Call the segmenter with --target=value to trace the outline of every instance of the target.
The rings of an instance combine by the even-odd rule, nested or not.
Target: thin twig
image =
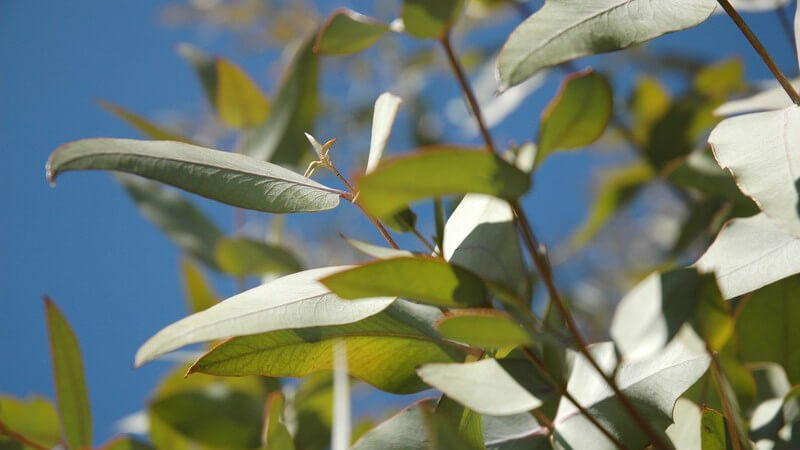
[[[711,371],[721,402],[724,416],[728,424],[728,432],[732,447],[733,450],[741,450],[742,446],[736,428],[735,418],[724,387],[721,375],[721,370],[715,354],[710,348],[707,348],[707,352],[711,358]]]
[[[720,5],[737,26],[767,66],[773,75],[783,88],[794,104],[800,105],[800,96],[780,69],[776,64],[768,52],[746,23],[741,16],[730,3],[729,0],[717,0]]]
[[[11,438],[11,439],[38,450],[48,450],[48,447],[42,445],[38,443],[33,441],[25,436],[14,431],[8,428],[4,423],[0,422],[0,435],[5,435]]]
[[[517,219],[522,236],[528,250],[547,289],[551,301],[558,309],[567,326],[569,332],[575,341],[580,352],[611,388],[628,414],[645,433],[656,447],[664,449],[670,448],[657,433],[656,433],[623,391],[618,386],[615,379],[610,376],[602,369],[588,349],[588,344],[581,334],[573,317],[557,290],[553,279],[551,266],[547,258],[539,248],[539,244],[533,232],[527,217],[518,202],[514,201],[511,205]]]
[[[546,381],[558,390],[559,394],[563,396],[574,405],[583,416],[588,420],[607,438],[619,448],[623,450],[629,450],[617,437],[612,434],[584,407],[568,392],[567,387],[563,382],[556,381],[547,371],[546,367],[542,361],[535,355],[531,349],[524,347],[523,352],[530,361],[534,364]],[[555,426],[551,424],[551,432],[555,432]]]
[[[582,336],[570,312],[566,307],[555,286],[552,275],[552,270],[548,260],[538,249],[538,243],[528,220],[518,202],[514,201],[511,205],[518,219],[517,223],[528,249],[547,288],[551,299],[558,308],[568,326],[569,331],[578,345],[580,351],[615,393],[623,407],[639,428],[641,428],[656,447],[666,450],[670,448],[664,441],[662,437],[657,434],[619,387],[614,379],[605,373],[588,350],[587,343]],[[464,93],[471,108],[488,151],[495,155],[497,152],[488,129],[485,124],[479,105],[464,72],[453,51],[448,34],[445,34],[439,39],[446,53],[452,69]]]
[[[435,253],[438,254],[435,248],[432,243],[431,243],[420,233],[416,227],[410,227],[410,230],[431,253]]]
[[[395,249],[399,249],[399,247],[382,223],[376,218],[366,211],[360,203],[358,203],[357,198],[356,191],[352,184],[345,178],[333,164],[332,162],[328,162],[326,165],[347,188],[351,194],[350,201],[360,209],[363,213],[375,226],[390,246]]]

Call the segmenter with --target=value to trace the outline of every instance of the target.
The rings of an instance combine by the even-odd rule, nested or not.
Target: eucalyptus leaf
[[[69,448],[76,449],[90,448],[92,444],[92,419],[90,405],[79,344],[73,331],[66,319],[58,308],[49,298],[45,298],[45,306],[53,369],[58,411],[66,444]]]
[[[443,336],[473,346],[484,348],[501,348],[532,344],[532,340],[529,334],[518,324],[512,318],[508,313],[491,309],[463,309],[450,311],[436,323],[436,327]]]
[[[465,406],[480,413],[499,416],[517,414],[538,408],[544,399],[554,394],[552,385],[536,377],[533,367],[527,361],[508,359],[499,360],[493,359],[485,359],[480,361],[463,363],[426,364],[418,370],[419,375],[424,381]]]
[[[56,447],[62,441],[62,432],[58,412],[52,402],[42,397],[31,397],[23,399],[0,395],[0,427],[23,436],[35,443],[39,444],[43,447],[50,448]],[[1,436],[0,444],[4,443]],[[4,433],[0,432],[0,436]]]
[[[800,239],[787,233],[765,214],[761,213],[751,217],[733,219],[722,228],[716,239],[695,264],[700,271],[715,273],[719,288],[727,300],[755,290],[774,282],[800,272]]]
[[[305,132],[312,132],[315,117],[318,111],[318,87],[320,64],[318,55],[313,52],[313,39],[309,38],[300,44],[284,76],[283,81],[274,96],[269,118],[261,124],[247,130],[242,141],[241,152],[256,159],[295,166],[299,164],[307,154]]]
[[[368,175],[361,177],[358,181],[359,196],[357,200],[367,211],[378,217],[384,217],[397,212],[412,202],[426,198],[450,194],[484,193],[508,200],[514,200],[526,192],[530,186],[529,176],[497,156],[484,151],[440,147],[436,147],[408,156],[385,161]]]
[[[372,45],[386,33],[390,30],[388,25],[349,9],[343,9],[335,10],[322,26],[316,39],[313,49],[317,53],[342,55],[356,53],[366,49]]]
[[[440,314],[438,310],[398,300],[383,311],[354,323],[289,329],[248,336],[235,337],[215,347],[195,363],[189,373],[197,372],[226,376],[260,375],[273,377],[282,376],[302,377],[321,370],[331,370],[333,366],[333,348],[336,342],[347,344],[347,364],[350,374],[388,392],[399,393],[413,393],[427,388],[416,376],[415,368],[427,362],[453,362],[464,358],[466,348],[438,337],[431,325]]]
[[[350,323],[378,313],[392,302],[393,298],[376,298],[358,302],[348,302],[334,295],[317,281],[321,277],[340,271],[347,267],[330,267],[304,271],[280,278],[232,297],[210,308],[187,317],[164,328],[142,345],[136,355],[135,365],[138,366],[159,356],[190,344],[236,336],[261,333],[275,330]]]
[[[472,429],[466,429],[462,427],[462,417],[455,417],[447,410],[441,407],[442,403],[447,400],[445,396],[439,403],[436,409],[433,410],[424,405],[420,405],[430,442],[430,448],[442,450],[480,450],[484,449],[483,440],[479,435],[477,439],[467,433]],[[474,417],[478,418],[477,431],[480,432],[480,416],[473,413]]]
[[[781,110],[750,114],[726,119],[715,127],[708,139],[720,166],[731,171],[743,193],[753,198],[766,215],[776,221],[779,227],[796,236],[800,236],[800,224],[798,182],[800,169],[800,107],[792,106]]]
[[[235,237],[233,238],[224,238],[219,241],[216,248],[216,254],[217,262],[224,272],[239,277],[251,275],[276,274],[284,274],[302,271],[302,266],[297,257],[290,251],[280,246],[268,244],[254,239],[243,237]]]
[[[727,427],[724,418],[721,413],[709,408],[704,408],[702,412],[701,425],[701,448],[704,450],[726,450],[732,446],[728,441]]]
[[[325,186],[281,167],[245,156],[172,141],[143,141],[123,139],[95,138],[76,141],[59,147],[51,156],[47,164],[47,178],[52,182],[62,173],[67,171],[100,169],[127,172],[153,179],[225,203],[242,208],[275,213],[320,211],[337,207],[342,192]]]
[[[452,213],[444,228],[443,251],[444,258],[451,263],[468,269],[489,280],[502,284],[511,289],[523,298],[528,298],[530,289],[527,270],[523,258],[512,209],[506,201],[486,195],[478,194],[467,194]]]
[[[714,114],[720,116],[730,116],[738,114],[783,109],[792,105],[792,101],[777,81],[771,80],[758,83],[761,88],[758,92],[749,96],[724,103],[714,110]],[[800,85],[800,78],[791,79],[791,84],[796,87]]]
[[[666,429],[666,433],[669,438],[676,449],[697,450],[701,450],[701,425],[702,411],[696,404],[685,398],[679,398],[676,403],[673,412],[673,424]]]
[[[380,161],[389,138],[399,107],[402,102],[401,98],[389,92],[385,92],[379,96],[375,103],[373,115],[371,138],[366,173],[374,171]]]
[[[279,391],[275,391],[269,395],[267,400],[264,433],[263,440],[265,448],[273,450],[294,450],[295,446],[291,435],[283,422],[283,417],[285,401],[283,394]]]
[[[169,130],[133,112],[113,103],[100,100],[99,105],[135,128],[145,136],[157,140],[166,140],[182,142],[189,144],[196,144],[190,139],[185,137],[178,133]]]
[[[418,450],[431,448],[425,424],[425,418],[422,408],[432,408],[435,404],[433,399],[424,399],[400,411],[365,434],[355,442],[351,450]]]
[[[267,118],[270,110],[269,102],[259,87],[247,74],[242,68],[223,58],[216,58],[217,83],[215,104],[220,119],[229,126],[236,128],[244,128],[260,124]]]
[[[606,77],[591,70],[587,70],[570,75],[564,79],[558,93],[543,112],[539,130],[537,157],[537,164],[557,150],[568,150],[587,146],[600,137],[605,130],[611,117],[613,105],[611,85]]]
[[[205,278],[201,270],[192,264],[190,260],[184,259],[181,264],[182,268],[185,293],[190,312],[194,313],[202,311],[211,307],[219,302],[211,284]]]
[[[431,39],[440,38],[445,35],[458,18],[464,6],[464,0],[439,0],[435,1],[421,0],[404,0],[403,5],[402,16],[404,27],[404,31],[418,38]]]
[[[412,252],[405,250],[375,245],[355,239],[344,237],[345,241],[356,250],[366,255],[374,258],[383,259],[398,257],[409,257],[414,256]]]
[[[645,0],[548,0],[542,8],[529,17],[511,33],[498,58],[498,73],[501,91],[520,83],[543,68],[588,55],[622,49],[657,37],[667,33],[695,26],[710,16],[717,4],[712,0],[663,0],[656,2]]]
[[[486,305],[488,292],[481,279],[470,271],[434,258],[417,256],[418,257],[400,257],[375,261],[331,274],[319,281],[342,298],[357,299],[381,296],[391,296],[404,297],[422,303],[443,306],[458,307]]]
[[[114,173],[114,179],[120,183],[145,217],[157,226],[186,253],[215,270],[219,270],[215,256],[215,247],[222,236],[222,231],[198,208],[184,196],[172,190],[166,189],[156,183],[134,176],[122,173]]]

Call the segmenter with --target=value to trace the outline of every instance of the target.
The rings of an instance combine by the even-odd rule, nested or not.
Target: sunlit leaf
[[[798,182],[800,165],[800,107],[792,106],[781,110],[744,115],[726,119],[715,128],[708,138],[720,166],[731,171],[742,191],[747,195],[753,198],[766,215],[776,221],[779,227],[796,236],[800,236],[800,224]]]
[[[669,437],[676,449],[693,449],[700,450],[701,440],[701,423],[702,413],[700,408],[691,401],[684,398],[679,398],[676,403],[673,412],[673,419],[674,423],[665,430],[666,435]]]
[[[221,120],[233,128],[244,128],[262,123],[268,115],[270,107],[268,101],[259,87],[242,68],[223,58],[216,58],[217,81],[216,98],[216,108]]]
[[[380,259],[399,257],[407,257],[414,256],[412,252],[405,250],[386,247],[376,245],[350,238],[344,237],[347,243],[357,250],[365,255]]]
[[[691,27],[703,22],[715,9],[716,3],[710,0],[664,0],[657,2],[646,0],[561,0],[546,2],[542,8],[528,18],[512,32],[505,44],[498,59],[498,68],[501,90],[520,83],[541,69],[583,56],[622,49],[657,37],[667,33]]]
[[[247,209],[276,213],[318,211],[334,208],[338,205],[341,192],[323,185],[276,165],[260,161],[241,155],[170,141],[144,141],[121,139],[98,138],[77,141],[61,146],[51,155],[47,165],[47,177],[52,182],[62,173],[67,171],[100,169],[127,172],[153,179],[225,203]]]
[[[716,239],[696,263],[697,268],[701,271],[715,274],[719,287],[726,299],[730,299],[800,272],[800,239],[787,233],[765,214],[761,213],[748,218],[737,218],[732,220],[723,227]]]
[[[337,297],[316,281],[326,275],[340,271],[346,267],[331,267],[304,271],[280,278],[232,297],[206,310],[196,313],[170,325],[160,331],[141,346],[136,355],[136,366],[164,354],[190,344],[243,335],[261,333],[276,330],[348,323],[357,321],[381,311],[392,302],[392,298],[379,298],[356,302],[348,302]]]
[[[248,130],[245,134],[241,148],[241,152],[254,158],[279,164],[298,165],[307,153],[308,147],[304,133],[312,131],[318,108],[319,57],[312,51],[313,39],[308,38],[301,44],[284,75],[283,81],[274,96],[269,117],[264,123]]]
[[[728,439],[727,428],[724,417],[718,412],[712,409],[704,408],[702,413],[701,424],[701,448],[704,450],[726,450],[731,448]]]
[[[0,427],[23,436],[35,443],[47,448],[55,447],[62,441],[62,433],[58,413],[54,405],[49,400],[39,397],[31,397],[23,400],[3,395],[0,398]],[[0,431],[0,445],[2,441],[3,431]]]
[[[678,333],[685,323],[690,323],[701,337],[714,349],[719,349],[727,342],[733,330],[733,319],[715,282],[714,276],[700,274],[695,269],[685,268],[650,275],[631,290],[620,302],[615,312],[610,332],[622,356],[627,360],[636,360],[659,353]]]
[[[713,98],[723,99],[732,93],[742,91],[745,86],[744,79],[744,66],[741,60],[733,58],[707,66],[697,73],[693,81],[693,86],[696,91]]]
[[[671,101],[669,93],[663,85],[655,78],[648,76],[643,76],[637,82],[629,102],[629,106],[632,116],[632,132],[639,143],[645,142],[653,124],[667,112]]]
[[[532,341],[530,335],[506,313],[490,309],[463,309],[449,312],[435,325],[438,331],[445,337],[477,347],[488,348],[498,348],[522,345],[530,345]]]
[[[466,433],[472,428],[465,428],[461,415],[455,416],[447,409],[441,409],[441,403],[448,400],[445,396],[439,403],[436,409],[429,408],[424,404],[420,404],[424,422],[431,448],[443,450],[477,450],[484,449],[483,440],[479,434],[479,440],[470,439],[474,437]],[[477,430],[480,434],[480,416],[472,412],[473,417],[478,418]]]
[[[463,359],[465,350],[463,346],[451,343],[437,336],[431,325],[440,315],[439,310],[398,300],[382,312],[357,322],[343,325],[315,326],[233,338],[215,347],[195,363],[189,371],[228,376],[258,375],[302,377],[318,371],[332,369],[334,342],[341,341],[347,345],[347,361],[350,374],[388,392],[401,393],[413,393],[427,388],[416,376],[415,368],[427,362],[451,362]]]
[[[56,306],[49,298],[45,298],[45,306],[53,369],[58,410],[66,443],[70,449],[89,449],[92,444],[92,419],[88,394],[79,344],[75,335],[66,319]]]
[[[729,116],[737,114],[753,112],[783,109],[792,105],[792,101],[783,88],[777,81],[772,80],[759,84],[764,87],[759,92],[747,97],[727,102],[721,105],[714,110],[714,114],[721,116]],[[795,87],[800,86],[800,79],[794,79],[790,82]]]
[[[482,194],[466,194],[452,214],[444,227],[443,256],[449,263],[461,266],[481,275],[485,279],[500,283],[516,292],[522,298],[528,298],[530,290],[527,268],[523,259],[512,209],[506,201]]]
[[[371,137],[366,173],[374,171],[380,161],[389,138],[402,99],[389,92],[385,92],[379,96],[375,103],[373,115]]]
[[[386,161],[370,174],[362,177],[358,181],[359,196],[357,200],[370,212],[378,217],[384,217],[397,212],[412,202],[429,197],[451,194],[482,193],[510,200],[516,199],[527,191],[530,185],[528,176],[507,162],[496,156],[483,151],[447,148],[435,148],[416,153],[409,156]]]
[[[600,137],[606,128],[611,116],[613,107],[611,85],[605,77],[591,70],[588,70],[571,75],[564,80],[556,96],[543,112],[539,130],[537,162],[541,162],[552,153],[558,150],[568,150],[587,146]]]
[[[433,408],[436,400],[430,399],[424,399],[404,409],[380,424],[364,435],[353,445],[352,450],[409,450],[430,448],[430,443],[423,413],[421,407]]]
[[[339,9],[330,16],[320,30],[314,46],[314,51],[325,54],[350,54],[359,52],[369,47],[373,44],[389,30],[389,26],[374,19],[348,9]]]
[[[100,101],[99,104],[105,109],[129,124],[139,131],[146,137],[157,140],[166,140],[183,142],[189,144],[195,144],[192,140],[172,131],[164,128],[133,112],[113,103],[105,101]]]
[[[449,29],[458,18],[464,5],[464,0],[439,0],[435,1],[419,0],[404,0],[403,5],[402,17],[404,26],[404,31],[416,37],[421,38],[432,39],[442,37]]]
[[[418,302],[442,306],[459,307],[485,305],[487,301],[487,291],[481,279],[472,272],[437,259],[418,256],[420,257],[400,257],[375,261],[331,274],[320,281],[332,291],[344,299],[356,299],[380,296],[391,296],[404,297]]]
[[[219,265],[223,271],[238,277],[251,275],[274,274],[284,274],[296,272],[302,270],[301,264],[293,253],[282,247],[265,243],[254,239],[243,237],[222,238],[216,246],[216,257]]]
[[[424,381],[465,406],[480,413],[494,415],[511,415],[535,409],[542,405],[542,399],[554,394],[552,385],[536,377],[533,367],[525,361],[510,359],[484,359],[477,362],[441,364],[426,364],[418,370],[419,375]]]
[[[116,172],[113,177],[123,186],[142,214],[159,228],[186,253],[212,269],[219,270],[214,253],[214,249],[222,234],[221,230],[198,208],[184,196],[174,191],[165,188],[156,183],[131,175]]]
[[[205,278],[201,270],[185,258],[182,262],[182,266],[184,289],[189,307],[190,312],[194,313],[202,311],[211,307],[218,303],[217,297],[211,285]]]

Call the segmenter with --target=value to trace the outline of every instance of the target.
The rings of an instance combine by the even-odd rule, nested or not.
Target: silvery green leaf
[[[757,83],[762,88],[757,93],[740,99],[732,100],[721,105],[714,110],[714,114],[718,116],[730,116],[744,113],[782,109],[792,105],[791,100],[777,81],[770,80]],[[790,81],[794,87],[800,86],[800,79],[796,78]]]
[[[366,174],[372,172],[380,161],[389,138],[399,107],[402,102],[401,98],[389,92],[385,92],[379,96],[375,103],[373,116],[370,147],[366,170]]]

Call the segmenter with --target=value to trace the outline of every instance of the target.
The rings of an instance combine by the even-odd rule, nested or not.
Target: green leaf
[[[212,286],[208,283],[200,269],[193,264],[187,259],[183,259],[182,266],[184,288],[190,312],[195,313],[208,309],[218,303],[217,295],[215,294]]]
[[[727,60],[707,66],[697,73],[693,81],[693,86],[696,91],[713,98],[722,99],[733,93],[741,91],[745,88],[744,77],[744,67],[742,61],[736,58],[732,58]]]
[[[182,142],[189,144],[195,144],[192,140],[172,131],[166,129],[133,112],[113,103],[100,100],[99,105],[135,128],[145,136],[157,140],[166,140]]]
[[[218,75],[215,58],[201,50],[189,44],[184,43],[177,46],[178,53],[192,65],[199,80],[202,86],[207,99],[211,107],[215,110],[217,109],[218,89]]]
[[[715,274],[719,287],[726,299],[730,299],[755,290],[769,284],[800,272],[800,239],[787,233],[765,214],[761,213],[752,217],[734,219],[727,223],[719,233],[716,239],[695,264],[699,270]]]
[[[258,448],[261,443],[261,432],[263,420],[263,402],[261,398],[233,389],[223,384],[214,384],[203,390],[184,390],[158,399],[150,405],[150,414],[155,416],[183,436],[195,442],[215,447],[230,448]]]
[[[343,236],[346,242],[356,250],[366,255],[374,258],[383,259],[398,257],[414,256],[412,252],[405,250],[397,249],[375,245]]]
[[[256,159],[282,164],[297,166],[307,154],[307,144],[304,132],[311,132],[318,107],[319,58],[312,50],[313,39],[308,38],[300,45],[286,72],[282,83],[274,95],[269,118],[262,124],[247,130],[244,136],[241,152]]]
[[[439,406],[435,411],[424,404],[420,405],[430,444],[430,448],[441,450],[474,450],[485,449],[482,439],[475,441],[472,436],[466,434],[474,427],[467,423],[462,423],[463,416],[453,417],[448,410],[443,409]],[[480,416],[473,413],[472,415],[478,419],[477,429],[480,433]]]
[[[58,409],[63,431],[68,449],[89,449],[92,444],[92,420],[89,400],[79,345],[76,337],[69,324],[63,315],[49,298],[45,298],[45,306],[50,344]]]
[[[703,22],[715,9],[715,2],[708,0],[663,0],[656,3],[648,0],[596,0],[589,2],[582,0],[547,1],[542,8],[528,18],[511,33],[498,58],[498,71],[501,90],[520,83],[541,69],[587,55],[618,50],[652,39],[667,33],[691,27]]]
[[[464,4],[464,0],[439,0],[435,1],[419,0],[404,0],[403,5],[402,16],[405,32],[417,38],[430,39],[440,38],[445,35],[457,20],[463,8]]]
[[[359,200],[365,209],[377,217],[384,217],[397,212],[412,202],[430,197],[451,194],[481,193],[488,194],[504,199],[513,200],[526,193],[530,186],[529,176],[495,155],[483,151],[438,147],[403,157],[384,162],[373,172],[358,179]]]
[[[698,339],[687,328],[687,334],[673,340],[663,351],[652,357],[641,361],[621,364],[615,375],[618,384],[652,427],[663,431],[672,421],[672,409],[678,397],[706,372],[710,360]],[[633,448],[644,447],[649,441],[649,437],[635,424],[607,385],[583,356],[576,353],[567,388],[569,392],[607,428],[618,439]],[[554,421],[557,437],[555,444],[557,449],[570,448],[615,449],[616,447],[568,401],[562,398]],[[606,343],[591,345],[590,350],[602,368],[610,372],[616,367],[617,363],[613,344]]]
[[[523,258],[512,209],[507,202],[490,196],[478,194],[467,194],[452,213],[444,228],[443,257],[452,264],[468,269],[484,278],[500,284],[514,291],[520,297],[527,300],[530,296],[530,286],[528,272]]]
[[[800,383],[800,352],[795,351],[795,344],[800,338],[800,332],[795,319],[800,317],[800,304],[797,300],[800,289],[800,278],[795,276],[760,289],[752,293],[737,311],[736,332],[740,339],[740,356],[743,362],[774,362],[783,366],[792,385]]]
[[[250,275],[275,274],[284,274],[297,272],[302,270],[302,266],[295,255],[287,249],[245,237],[237,237],[235,238],[224,238],[217,244],[216,253],[217,261],[222,270],[234,276],[241,277]]]
[[[643,155],[656,169],[666,169],[672,162],[688,155],[697,148],[699,139],[704,138],[707,130],[715,125],[719,120],[712,115],[712,108],[716,105],[716,101],[695,92],[690,93],[672,102],[667,112],[654,123],[650,130],[649,136],[642,149]]]
[[[292,437],[283,421],[283,415],[285,399],[283,395],[279,390],[270,394],[267,400],[263,448],[273,450],[294,450],[294,443]]]
[[[628,204],[645,184],[655,176],[653,169],[647,163],[636,163],[632,165],[611,170],[606,173],[603,181],[599,187],[595,189],[597,192],[596,197],[587,218],[571,239],[571,247],[576,248],[584,247],[596,235],[618,210]]]
[[[433,399],[424,399],[404,409],[375,427],[356,441],[351,450],[418,450],[431,448],[429,437],[425,423],[425,418],[422,408],[432,408],[435,404]]]
[[[792,106],[782,110],[749,114],[724,120],[714,129],[709,137],[709,142],[721,167],[730,170],[743,193],[753,198],[766,215],[776,221],[779,227],[795,236],[800,237],[800,215],[797,210],[800,197],[797,185],[800,166],[800,122],[800,107]]]
[[[41,397],[31,397],[23,400],[3,395],[0,395],[0,444],[2,444],[3,428],[23,436],[35,443],[47,448],[54,448],[61,442],[62,434],[58,413],[51,401]]]
[[[611,117],[613,105],[611,85],[606,77],[591,70],[587,70],[567,76],[562,83],[558,93],[543,112],[539,130],[539,139],[537,155],[537,165],[556,150],[568,150],[587,146],[599,138],[605,130]]]
[[[324,450],[330,448],[330,442],[333,419],[333,387],[332,372],[318,372],[305,378],[296,393],[293,403],[297,419],[297,428],[294,439],[297,448],[304,449]]]
[[[641,76],[637,81],[632,95],[629,102],[629,106],[632,116],[632,124],[631,131],[636,138],[637,142],[642,143],[646,142],[652,127],[668,110],[670,105],[670,97],[669,93],[666,89],[656,78],[648,76]]]
[[[711,348],[719,349],[727,342],[733,331],[733,319],[716,285],[713,275],[704,275],[691,268],[685,268],[650,275],[637,285],[619,302],[609,331],[625,360],[637,360],[660,352],[678,333],[685,323],[690,323]]]
[[[268,116],[270,107],[266,98],[261,90],[242,68],[223,58],[216,58],[217,84],[215,105],[221,121],[234,128],[245,128],[262,123]]]
[[[388,91],[379,96],[375,103],[373,115],[370,146],[367,165],[366,169],[366,173],[370,173],[378,166],[388,141],[399,107],[402,102],[401,98],[392,94]]]
[[[417,221],[417,215],[407,207],[399,212],[389,216],[381,218],[382,223],[394,231],[401,233],[405,233],[413,231],[415,229]]]
[[[731,444],[728,441],[727,427],[724,418],[721,413],[709,408],[704,408],[702,413],[701,426],[701,446],[702,450],[726,450],[731,448]]]
[[[421,303],[452,307],[478,306],[487,304],[488,293],[481,279],[470,271],[434,258],[418,256],[416,257],[400,257],[375,261],[329,275],[319,281],[333,292],[343,298],[356,299],[380,296],[392,296],[405,297]]]
[[[465,343],[471,346],[493,349],[523,345],[532,345],[532,340],[529,334],[506,313],[492,309],[462,309],[448,312],[435,326],[443,336],[453,340]]]
[[[103,169],[132,173],[166,183],[199,195],[242,208],[275,213],[320,211],[335,208],[342,193],[276,165],[255,160],[246,156],[170,141],[144,141],[121,139],[98,138],[77,141],[60,146],[51,156],[47,164],[47,177],[52,183],[60,173],[72,170]]]
[[[465,348],[438,337],[430,325],[440,316],[438,310],[398,300],[382,312],[357,322],[343,325],[315,326],[233,338],[215,347],[196,362],[189,371],[226,376],[260,375],[273,377],[282,376],[302,377],[321,370],[331,370],[333,362],[333,344],[338,341],[347,345],[348,368],[351,375],[385,391],[396,393],[413,393],[427,388],[416,376],[415,368],[427,362],[450,362],[463,359]]]
[[[184,196],[172,190],[166,189],[156,183],[133,176],[121,173],[114,173],[114,179],[120,183],[145,217],[158,227],[186,253],[215,270],[219,270],[214,253],[214,249],[222,234],[219,228],[198,208]]]
[[[384,35],[389,29],[388,25],[349,9],[340,9],[335,11],[322,26],[316,39],[313,50],[317,53],[343,55],[356,53],[366,49],[372,45]]]
[[[457,440],[450,441],[450,444],[457,442],[461,443],[459,448],[485,449],[482,428],[482,419],[480,415],[474,411],[464,407],[446,396],[442,396],[439,401],[433,414],[434,420],[446,421],[446,426],[451,432],[457,436]],[[437,442],[442,444],[442,439],[438,439]]]
[[[135,363],[138,366],[159,356],[190,344],[236,336],[286,329],[350,323],[378,313],[392,302],[393,298],[378,298],[357,302],[348,302],[334,295],[316,280],[341,270],[345,267],[330,267],[304,271],[280,278],[232,297],[206,310],[191,315],[164,328],[142,345],[137,353]]]
[[[542,405],[542,401],[554,393],[552,385],[547,383],[536,375],[535,369],[526,361],[510,359],[485,359],[476,362],[427,364],[418,369],[418,374],[424,381],[465,406],[479,413],[500,416],[517,414],[535,409]]]
[[[692,152],[685,160],[668,166],[666,171],[667,179],[676,185],[699,192],[709,197],[720,198],[733,201],[738,205],[752,207],[754,215],[759,211],[751,199],[742,194],[730,173],[720,168],[709,151]]]

